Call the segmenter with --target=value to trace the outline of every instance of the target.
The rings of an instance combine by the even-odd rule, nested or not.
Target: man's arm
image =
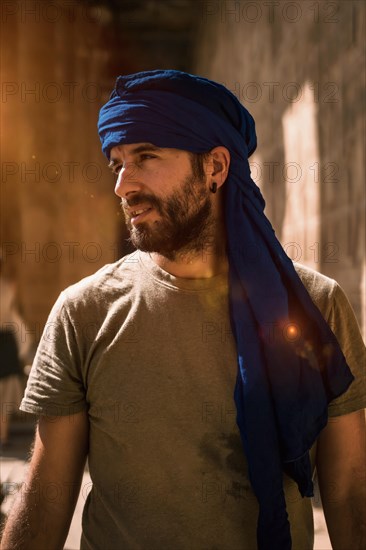
[[[366,442],[365,411],[361,410],[342,416],[330,418],[328,424],[318,439],[316,464],[320,490],[325,517],[332,546],[334,550],[360,550],[366,548]]]
[[[6,524],[0,550],[37,550],[44,549],[51,550],[62,549],[66,539],[79,492],[88,448],[88,419],[86,411],[74,415],[51,418],[43,416],[40,418],[36,434],[34,449],[27,478],[17,497],[16,501]]]

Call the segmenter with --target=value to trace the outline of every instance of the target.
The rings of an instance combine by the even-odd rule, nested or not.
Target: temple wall
[[[253,178],[261,188],[267,203],[266,212],[289,256],[338,280],[347,293],[365,333],[365,117],[364,93],[365,83],[365,5],[358,1],[246,2],[248,1],[203,1],[200,17],[200,29],[193,72],[224,83],[237,95],[256,120],[258,147],[251,160]]]

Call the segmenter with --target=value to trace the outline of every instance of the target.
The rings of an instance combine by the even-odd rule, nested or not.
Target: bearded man
[[[365,545],[365,393],[364,348],[350,305],[337,283],[314,271],[292,263],[283,250],[263,212],[265,202],[250,175],[248,159],[257,146],[253,119],[233,94],[218,83],[177,71],[150,71],[120,77],[108,103],[100,110],[99,129],[102,147],[117,178],[115,193],[120,197],[135,252],[65,290],[55,304],[36,357],[21,409],[41,415],[26,489],[10,517],[4,538],[4,548],[63,548],[87,456],[93,487],[85,503],[81,549],[152,549],[311,550],[314,536],[310,497],[313,493],[312,475],[316,466],[329,533],[334,548],[357,550]],[[49,483],[59,487],[58,499],[46,499]]]

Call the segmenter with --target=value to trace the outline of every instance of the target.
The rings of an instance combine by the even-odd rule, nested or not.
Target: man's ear
[[[222,186],[226,179],[228,175],[230,163],[230,152],[226,147],[222,146],[217,146],[210,151],[209,168],[207,173],[210,186],[212,182],[216,182],[218,188]]]

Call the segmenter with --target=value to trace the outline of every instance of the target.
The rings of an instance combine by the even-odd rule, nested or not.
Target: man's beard
[[[213,217],[211,201],[204,180],[200,181],[192,174],[185,178],[180,188],[164,199],[149,194],[137,193],[129,200],[124,199],[121,204],[125,214],[126,224],[130,232],[130,240],[134,247],[146,252],[155,252],[173,261],[180,257],[189,257],[205,250],[208,244],[212,244],[211,234],[213,226]],[[156,210],[160,219],[153,222],[142,222],[135,225],[131,225],[129,213],[123,207],[127,206],[131,207],[139,204],[147,204]]]

